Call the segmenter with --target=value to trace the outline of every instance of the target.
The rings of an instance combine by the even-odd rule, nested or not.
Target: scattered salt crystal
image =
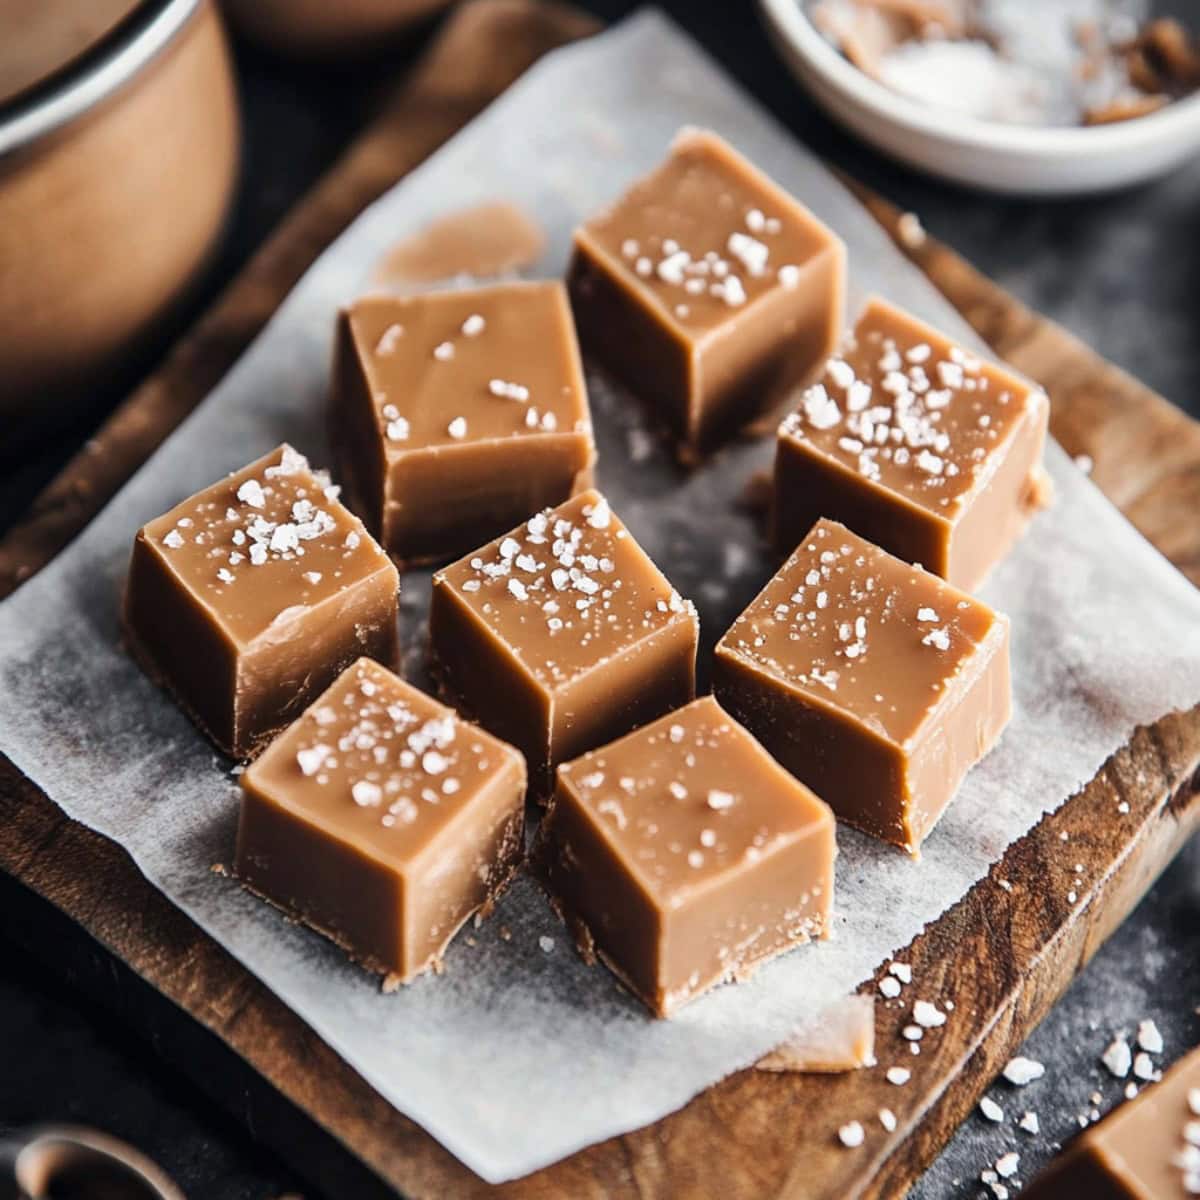
[[[461,327],[462,333],[468,337],[474,337],[483,332],[486,326],[486,322],[482,315],[476,313],[468,316],[463,323]]]
[[[1158,1054],[1162,1053],[1164,1046],[1162,1035],[1154,1021],[1150,1018],[1139,1022],[1137,1033],[1137,1043],[1141,1049],[1152,1054]]]
[[[707,803],[710,808],[716,811],[722,811],[731,808],[734,802],[734,797],[731,793],[717,789],[712,789],[708,791],[707,799]]]
[[[901,983],[906,985],[912,982],[912,973],[911,966],[906,963],[896,961],[891,963],[888,969],[890,973],[901,981]]]
[[[888,1107],[880,1108],[878,1116],[881,1124],[888,1132],[893,1132],[897,1126],[897,1120],[894,1113]]]
[[[1036,1113],[1032,1111],[1027,1111],[1021,1117],[1018,1122],[1019,1127],[1023,1130],[1031,1134],[1038,1134],[1040,1130],[1040,1126],[1038,1117]]]
[[[539,947],[544,953],[549,954],[554,950],[555,944],[555,940],[552,936],[541,935],[538,940]]]
[[[989,1097],[985,1096],[979,1101],[979,1107],[983,1116],[990,1121],[998,1123],[1004,1121],[1004,1113],[1002,1108],[993,1100]]]
[[[886,998],[893,999],[899,996],[901,991],[901,985],[898,979],[890,975],[883,977],[879,985],[879,991]]]
[[[886,1073],[887,1081],[895,1086],[902,1086],[906,1084],[911,1077],[911,1071],[906,1068],[897,1066],[889,1067]]]
[[[1110,1044],[1101,1056],[1102,1063],[1114,1077],[1123,1078],[1127,1076],[1131,1067],[1132,1055],[1128,1044],[1123,1037],[1117,1037]]]
[[[865,1133],[863,1127],[859,1121],[851,1121],[839,1129],[838,1136],[842,1145],[848,1148],[855,1148],[863,1144]]]
[[[924,1031],[920,1025],[910,1024],[904,1027],[901,1032],[902,1036],[907,1040],[914,1043],[923,1039]]]
[[[925,622],[935,622],[939,619],[936,611],[928,607],[923,607],[918,609],[917,617],[918,621]]]
[[[944,1025],[946,1021],[946,1014],[942,1012],[933,1004],[924,1000],[918,1000],[913,1004],[912,1015],[914,1020],[917,1024],[926,1028],[935,1028]]]
[[[1011,1178],[1017,1171],[1019,1164],[1019,1154],[1015,1151],[1010,1151],[997,1159],[994,1165],[997,1174],[1002,1178]]]
[[[444,341],[436,346],[433,352],[434,357],[441,361],[446,361],[452,359],[455,353],[455,349],[452,343],[448,341]]]
[[[790,291],[799,285],[801,272],[799,267],[793,264],[786,264],[779,267],[777,273],[779,284]]]
[[[392,324],[386,328],[376,344],[375,353],[381,356],[391,355],[395,350],[397,342],[404,333],[403,327],[399,324]]]
[[[330,748],[322,743],[302,749],[297,752],[296,758],[301,771],[306,776],[312,776],[318,771],[330,752]]]
[[[408,439],[410,432],[410,426],[408,420],[401,416],[398,416],[388,422],[386,433],[388,439],[394,441],[402,441]]]
[[[926,242],[926,233],[918,216],[911,212],[905,212],[900,217],[897,223],[897,233],[902,244],[909,249],[917,249]]]
[[[456,439],[460,439],[464,438],[467,432],[467,423],[464,417],[458,416],[451,421],[447,427],[447,432],[450,437]]]
[[[586,517],[588,525],[596,529],[607,529],[611,522],[611,511],[606,499],[601,496]]]
[[[1154,1080],[1156,1072],[1153,1063],[1148,1054],[1141,1052],[1134,1057],[1132,1069],[1134,1076],[1144,1081]]]
[[[435,775],[443,773],[449,767],[449,760],[444,756],[435,750],[430,750],[424,754],[421,761],[423,770],[428,774]]]
[[[1044,1064],[1022,1056],[1016,1056],[1008,1062],[1002,1073],[1005,1079],[1014,1085],[1023,1087],[1029,1083],[1041,1078],[1045,1072]]]

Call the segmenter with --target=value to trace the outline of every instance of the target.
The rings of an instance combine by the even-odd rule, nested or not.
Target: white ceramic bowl
[[[1005,193],[1031,195],[1078,194],[1116,189],[1157,177],[1191,159],[1200,149],[1200,95],[1191,96],[1144,117],[1095,127],[1047,128],[984,121],[927,105],[893,91],[856,68],[812,25],[799,0],[759,0],[768,29],[787,64],[817,102],[839,122],[885,153],[936,175],[972,186]]]

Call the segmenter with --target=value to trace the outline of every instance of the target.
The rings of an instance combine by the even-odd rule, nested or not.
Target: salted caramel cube
[[[1011,714],[1008,619],[926,571],[895,558],[833,521],[818,521],[772,580],[723,636],[716,649],[713,680],[714,694],[784,765],[832,806],[838,817],[914,854],[956,793],[967,771],[995,745]]]
[[[401,298],[381,296],[363,298],[340,315],[329,423],[351,502],[390,553],[407,564],[450,560],[497,535],[539,509],[563,501],[588,484],[595,455],[587,397],[571,313],[561,282],[515,282],[468,290],[438,292]]]
[[[1141,1083],[1135,1097],[1109,1111],[1103,1119],[1076,1135],[1042,1173],[1035,1177],[1021,1193],[1030,1200],[1181,1200],[1200,1193],[1200,1047],[1194,1048],[1173,1065],[1158,1082]]]
[[[1049,500],[1049,483],[1041,461],[1048,419],[1048,401],[1043,391],[990,362],[985,362],[906,313],[876,298],[871,300],[838,354],[829,360],[820,379],[802,392],[798,409],[783,420],[778,433],[774,496],[774,536],[780,553],[788,554],[822,515],[841,522],[896,556],[921,565],[965,590],[974,590],[1017,540],[1035,512]]]
[[[841,241],[810,212],[713,133],[688,128],[677,136],[664,163],[576,232],[568,282],[583,345],[647,404],[656,420],[674,435],[685,460],[703,454],[771,403],[781,388],[812,370],[832,350],[840,333],[844,300],[845,248]]]
[[[287,444],[195,495],[143,527],[135,538],[121,617],[127,643],[134,654],[220,748],[235,758],[250,757],[291,721],[349,664],[364,653],[390,664],[397,656],[398,575],[394,566],[353,514],[343,507],[326,474],[312,471],[304,457]]]
[[[448,695],[487,728],[518,747],[526,755],[532,784],[540,796],[549,789],[552,766],[623,734],[694,697],[698,621],[693,606],[679,596],[597,491],[590,490],[551,510],[540,512],[507,534],[434,575],[430,627],[435,662]]]
[[[657,1016],[666,1016],[719,982],[741,978],[764,961],[809,939],[827,936],[833,891],[835,824],[830,808],[777,764],[760,744],[710,697],[702,698],[621,739],[560,766],[552,805],[539,830],[533,864],[586,954],[594,951]]]
[[[523,853],[525,769],[520,754],[365,657],[350,666],[243,774],[235,870],[244,885],[336,942],[364,966],[405,983],[438,962],[457,931],[472,914],[489,909],[516,871]]]

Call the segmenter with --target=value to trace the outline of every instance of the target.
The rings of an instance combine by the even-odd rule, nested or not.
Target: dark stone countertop
[[[1033,307],[1051,316],[1164,395],[1200,417],[1200,161],[1161,183],[1114,196],[1084,200],[1032,202],[981,195],[921,177],[872,153],[839,132],[803,96],[772,52],[751,5],[673,0],[663,5],[801,139],[899,204],[918,213],[927,228]],[[319,1198],[244,1126],[206,1101],[192,1082],[166,1067],[139,1035],[10,946],[0,968],[0,1133],[29,1122],[62,1119],[97,1125],[132,1141],[164,1165],[191,1196],[214,1200],[258,1200],[293,1193]],[[1024,1052],[1046,1065],[1046,1077],[1019,1092],[1002,1081],[990,1090],[1012,1119],[1028,1109],[1038,1112],[1042,1132],[1036,1137],[971,1116],[912,1194],[921,1200],[984,1195],[978,1173],[1008,1148],[1022,1152],[1020,1177],[1027,1180],[1072,1130],[1098,1090],[1103,1112],[1120,1098],[1121,1088],[1097,1063],[1112,1034],[1151,1016],[1165,1034],[1164,1066],[1200,1038],[1200,841],[1192,841],[1029,1040]],[[377,80],[396,73],[421,43],[419,34],[374,70],[297,68],[240,48],[238,58],[247,131],[246,175],[226,246],[191,311],[196,313],[335,156],[367,114]],[[0,465],[0,531],[12,521],[137,376],[106,387],[84,420],[68,436]],[[611,20],[637,7],[623,0],[592,0],[584,6]],[[154,365],[151,352],[137,369]]]

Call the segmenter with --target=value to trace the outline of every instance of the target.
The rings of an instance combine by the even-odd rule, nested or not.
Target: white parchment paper
[[[917,862],[849,831],[840,832],[836,940],[786,955],[743,985],[718,990],[667,1022],[652,1021],[602,970],[583,967],[533,884],[519,881],[469,946],[461,936],[448,955],[446,972],[388,996],[324,940],[292,925],[209,868],[232,857],[237,793],[223,764],[172,704],[129,662],[119,647],[115,610],[131,540],[144,520],[287,438],[319,463],[328,461],[321,428],[335,309],[365,288],[375,261],[389,245],[451,209],[499,197],[529,209],[550,235],[540,274],[562,273],[573,225],[659,159],[678,126],[693,122],[720,130],[839,231],[848,242],[856,294],[875,289],[971,342],[962,321],[823,168],[742,94],[679,32],[651,11],[584,45],[556,52],[420,169],[370,209],[312,268],[240,363],[67,552],[0,607],[0,747],[70,815],[122,843],[152,882],[251,969],[385,1096],[488,1181],[527,1173],[590,1143],[655,1120],[774,1045],[806,1014],[846,993],[966,891],[1017,837],[1090,778],[1135,725],[1200,701],[1200,595],[1138,536],[1055,446],[1048,455],[1059,498],[990,581],[985,597],[1013,617],[1016,714],[998,749],[973,772]],[[691,477],[680,475],[648,443],[629,400],[593,379],[602,486],[641,542],[701,612],[705,653],[770,573],[750,520],[735,503],[749,473],[770,459],[771,441],[735,446]],[[405,579],[404,622],[414,668],[421,658],[428,576]],[[1096,811],[1095,822],[1119,821],[1116,811]]]

